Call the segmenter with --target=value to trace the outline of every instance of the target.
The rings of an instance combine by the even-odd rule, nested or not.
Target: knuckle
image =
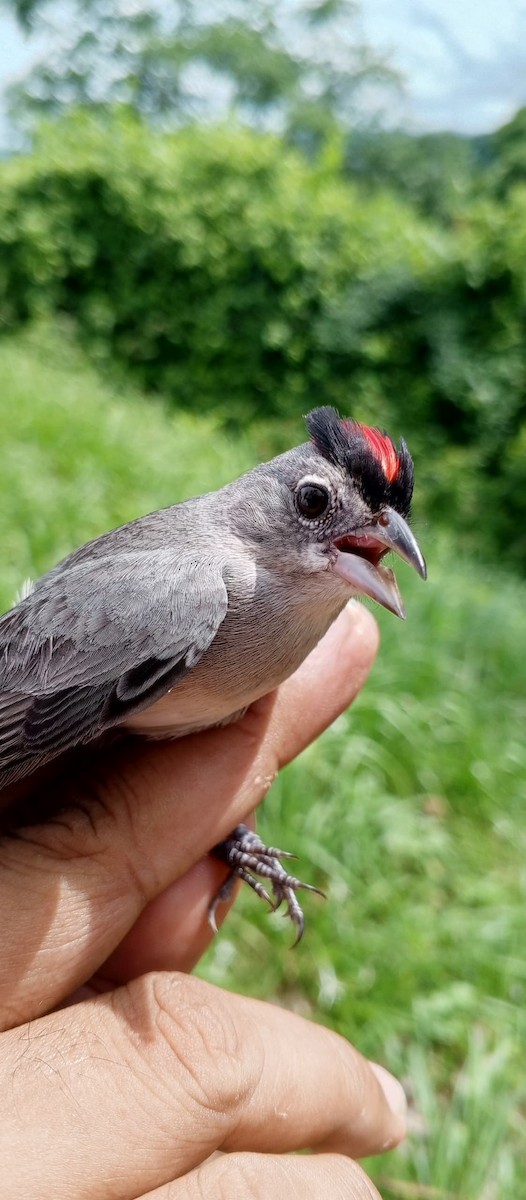
[[[245,1029],[240,1030],[236,1015],[235,998],[199,980],[166,972],[152,972],[121,990],[125,993],[124,1005],[129,1035],[136,1046],[141,1058],[146,1055],[150,1068],[161,1062],[163,1068],[157,1072],[167,1086],[181,1091],[193,1111],[212,1113],[225,1127],[225,1133],[235,1119],[239,1108],[244,1105],[253,1093],[257,1084],[257,1049],[248,1045]]]
[[[238,1153],[223,1156],[222,1162],[217,1159],[214,1182],[214,1195],[221,1200],[265,1200],[269,1193],[269,1185],[273,1188],[279,1180],[269,1178],[268,1170],[265,1170],[265,1159],[260,1155],[248,1152]]]

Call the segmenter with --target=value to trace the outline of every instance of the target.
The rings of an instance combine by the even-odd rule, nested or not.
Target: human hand
[[[258,804],[279,767],[292,758],[349,704],[367,676],[376,648],[376,627],[367,611],[356,605],[348,607],[298,673],[231,727],[164,744],[128,744],[93,756],[89,776],[62,781],[65,796],[75,802],[48,823],[28,828],[0,841],[0,906],[4,935],[0,977],[0,1083],[5,1098],[0,1152],[3,1192],[9,1199],[130,1200],[135,1197],[180,1200],[206,1195],[236,1197],[348,1195],[358,1199],[377,1195],[352,1158],[389,1148],[404,1135],[403,1092],[383,1069],[369,1066],[341,1037],[274,1006],[232,995],[185,975],[210,941],[207,907],[225,872],[220,863],[205,854]],[[322,1152],[310,1157],[285,1155],[306,1146]]]

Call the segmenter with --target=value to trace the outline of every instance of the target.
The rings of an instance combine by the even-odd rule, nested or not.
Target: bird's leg
[[[229,899],[236,879],[243,879],[263,899],[268,902],[274,911],[285,901],[286,915],[291,919],[296,930],[295,946],[299,941],[304,930],[304,916],[296,894],[299,889],[311,891],[323,896],[323,892],[315,886],[303,883],[285,870],[280,859],[297,857],[275,847],[266,847],[257,834],[246,826],[240,823],[226,840],[214,847],[213,854],[230,867],[229,875],[212,900],[209,910],[209,918],[212,928],[216,931],[215,915],[218,904]],[[259,876],[268,881],[272,891],[272,898],[261,881],[254,876]]]

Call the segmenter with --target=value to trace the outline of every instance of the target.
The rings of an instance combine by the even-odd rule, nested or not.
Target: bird
[[[313,409],[305,418],[309,440],[257,466],[224,487],[150,513],[98,537],[74,551],[29,587],[21,600],[0,619],[0,792],[77,748],[94,747],[116,732],[151,738],[172,738],[239,720],[253,702],[272,691],[298,668],[351,598],[365,594],[401,618],[406,615],[394,573],[382,560],[393,551],[426,579],[426,563],[408,522],[413,490],[413,462],[403,439],[397,447],[387,433],[324,406]],[[225,899],[239,876],[275,909],[283,902],[300,939],[305,925],[298,890],[318,890],[289,874],[281,860],[294,856],[263,844],[255,832],[241,824],[214,851],[230,870],[209,911],[214,929],[216,904]]]

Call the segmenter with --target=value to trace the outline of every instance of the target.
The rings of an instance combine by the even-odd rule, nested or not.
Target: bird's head
[[[422,578],[426,577],[425,561],[408,523],[413,487],[413,463],[404,441],[397,449],[387,433],[339,416],[334,408],[322,407],[311,411],[305,419],[311,441],[280,456],[257,470],[260,488],[263,479],[274,531],[287,541],[289,564],[291,558],[309,572],[329,571],[340,586],[348,587],[350,594],[365,594],[401,617],[406,615],[393,571],[381,561],[389,551],[393,551],[415,568]],[[268,537],[268,510],[266,532]]]

